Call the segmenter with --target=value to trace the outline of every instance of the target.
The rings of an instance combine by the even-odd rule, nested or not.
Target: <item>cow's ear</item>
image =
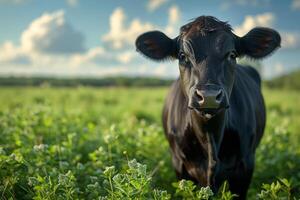
[[[176,58],[177,56],[176,43],[177,43],[175,39],[173,40],[171,39],[163,33],[159,31],[150,31],[152,32],[147,32],[141,35],[137,38],[135,43],[137,50],[147,57],[154,60],[161,61],[170,58]]]
[[[258,27],[251,30],[244,36],[240,38],[238,38],[237,47],[238,54],[243,56],[244,55],[252,58],[257,59],[263,58],[270,54],[275,50],[280,47],[281,39],[281,38],[278,32],[272,29],[268,28],[260,27]]]

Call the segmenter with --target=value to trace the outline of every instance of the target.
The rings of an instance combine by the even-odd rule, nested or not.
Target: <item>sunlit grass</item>
[[[210,197],[210,190],[196,188],[186,181],[172,185],[176,180],[171,164],[168,144],[161,127],[161,111],[168,88],[81,88],[0,88],[0,199],[33,199],[96,199],[100,197],[111,199],[117,198],[146,199],[203,198]],[[249,194],[250,199],[270,199],[270,195],[285,198],[289,195],[299,196],[300,172],[300,150],[298,146],[300,139],[299,129],[300,125],[300,94],[294,91],[273,91],[264,89],[268,115],[268,121],[264,137],[257,151],[257,163]],[[217,199],[230,199],[230,194],[225,191],[217,196]],[[286,178],[273,185],[266,185],[261,193],[261,188],[263,183],[277,182],[278,178]]]

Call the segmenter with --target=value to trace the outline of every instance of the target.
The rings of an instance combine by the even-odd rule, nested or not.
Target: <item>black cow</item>
[[[139,36],[136,41],[137,50],[150,59],[160,61],[174,58],[179,60],[180,78],[175,81],[166,100],[163,112],[163,124],[165,133],[171,148],[173,164],[179,179],[189,179],[202,186],[209,186],[216,192],[224,181],[228,179],[230,190],[234,193],[239,195],[239,199],[245,199],[254,168],[255,156],[255,150],[261,140],[264,130],[266,118],[264,101],[261,91],[261,83],[260,76],[254,68],[237,64],[236,58],[244,56],[254,59],[261,59],[270,54],[280,46],[281,39],[279,33],[269,28],[258,27],[253,29],[244,36],[239,37],[233,33],[230,25],[210,16],[201,16],[181,27],[179,36],[174,39],[170,39],[164,33],[157,31],[147,32]]]

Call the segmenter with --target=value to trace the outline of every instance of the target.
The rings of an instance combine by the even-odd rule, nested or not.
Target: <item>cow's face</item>
[[[235,40],[232,34],[222,30],[220,31],[215,31],[207,34],[203,34],[189,30],[189,32],[182,34],[178,42],[178,54],[180,77],[182,88],[188,99],[188,104],[189,108],[194,109],[206,118],[210,118],[220,110],[229,107],[229,97],[233,86],[236,62],[236,58],[238,54],[235,48]]]
[[[201,16],[190,23],[182,27],[179,36],[174,39],[171,39],[161,32],[155,31],[145,33],[138,37],[136,41],[136,46],[138,50],[148,57],[155,60],[162,60],[170,58],[177,58],[179,63],[180,78],[182,89],[188,100],[188,107],[200,114],[204,118],[209,119],[221,110],[229,107],[229,99],[234,82],[236,62],[238,56],[247,56],[256,59],[262,58],[269,54],[280,46],[280,35],[274,30],[267,28],[254,28],[243,37],[238,37],[232,33],[229,25],[212,17]]]

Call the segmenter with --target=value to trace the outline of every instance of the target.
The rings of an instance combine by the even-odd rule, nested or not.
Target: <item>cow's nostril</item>
[[[219,90],[217,95],[216,96],[216,102],[219,103],[221,102],[223,97],[223,93],[222,90]]]
[[[196,89],[195,94],[197,97],[200,103],[203,103],[204,102],[204,98],[202,93],[198,90],[197,91]]]

